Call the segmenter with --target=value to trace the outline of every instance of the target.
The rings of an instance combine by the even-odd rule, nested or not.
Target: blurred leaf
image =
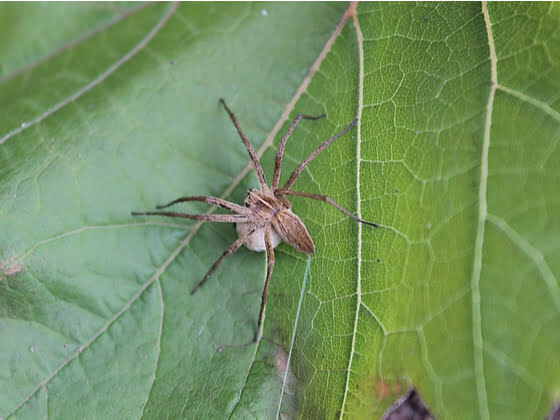
[[[347,4],[87,4],[61,5],[1,4],[0,128],[0,373],[0,417],[13,417],[166,418],[270,418],[275,416],[306,258],[285,244],[278,246],[262,341],[252,346],[265,271],[264,256],[242,249],[229,258],[194,297],[189,292],[236,235],[229,224],[206,224],[192,230],[193,223],[161,218],[132,218],[130,210],[147,210],[182,195],[221,195],[233,188],[227,198],[242,203],[247,189],[257,185],[253,174],[241,178],[248,156],[217,99],[224,96],[257,150],[264,143],[342,17]],[[289,418],[377,418],[412,383],[437,418],[543,418],[560,393],[560,362],[554,351],[560,347],[560,225],[558,192],[560,188],[560,119],[559,8],[552,4],[490,4],[486,18],[492,23],[491,44],[481,4],[439,4],[363,3],[355,12],[365,41],[360,43],[352,18],[347,21],[292,113],[327,114],[327,120],[301,122],[286,147],[283,177],[324,140],[361,114],[361,124],[317,157],[293,188],[328,195],[345,207],[383,227],[360,226],[324,203],[294,197],[294,211],[303,218],[316,244],[290,369],[292,380],[283,399],[282,414]],[[270,180],[275,150],[269,146],[261,160]],[[207,205],[184,205],[181,211],[204,212]],[[497,84],[491,85],[492,62],[496,62]],[[360,49],[365,57],[360,81]]]

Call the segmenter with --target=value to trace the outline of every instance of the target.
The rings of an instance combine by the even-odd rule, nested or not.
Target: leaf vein
[[[167,11],[165,15],[163,16],[143,39],[128,52],[103,72],[99,76],[70,96],[50,108],[29,122],[24,122],[17,128],[9,132],[0,139],[0,145],[12,137],[33,126],[39,123],[53,114],[76,100],[80,97],[94,88],[102,82],[143,49],[168,21],[177,8],[178,4],[174,3]]]
[[[516,231],[503,219],[492,214],[488,214],[487,220],[492,223],[501,231],[524,253],[530,258],[541,275],[542,278],[549,291],[552,300],[557,311],[560,313],[560,288],[554,274],[547,263],[542,252],[532,245]]]
[[[356,4],[354,3],[350,8],[356,34],[357,40],[359,59],[359,64],[358,109],[357,116],[358,120],[357,129],[356,156],[356,188],[357,194],[356,213],[359,218],[362,218],[361,211],[360,176],[361,152],[361,124],[363,104],[364,66],[364,41],[360,26],[356,12]],[[351,344],[344,393],[340,413],[340,419],[344,418],[344,414],[347,398],[350,392],[350,379],[352,371],[353,357],[356,352],[356,339],[360,308],[362,303],[361,286],[361,273],[362,259],[361,255],[362,239],[362,224],[358,223],[357,247],[356,300],[356,305]]]
[[[484,364],[481,307],[480,282],[482,266],[482,256],[487,214],[487,204],[488,160],[493,106],[497,82],[497,60],[492,32],[492,27],[486,2],[482,2],[482,9],[488,38],[489,58],[491,65],[491,85],[487,104],[481,155],[479,194],[479,209],[474,248],[473,269],[471,281],[473,351],[475,379],[480,418],[484,420],[490,420],[488,402],[487,389],[484,372]]]

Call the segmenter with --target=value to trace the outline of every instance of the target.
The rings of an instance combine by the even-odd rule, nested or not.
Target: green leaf
[[[188,4],[1,5],[0,83],[0,331],[0,417],[107,418],[275,418],[285,370],[290,369],[280,414],[286,418],[377,418],[412,384],[437,418],[544,418],[553,402],[560,400],[560,333],[560,208],[560,116],[559,9],[555,4],[401,3],[359,3],[353,19],[343,3]],[[258,186],[254,174],[248,174],[247,152],[217,99],[226,99],[253,145],[264,152],[261,162],[270,181],[276,145],[296,113],[327,114],[326,120],[300,122],[286,146],[282,180],[322,142],[360,115],[360,124],[312,161],[294,185],[295,190],[328,195],[347,209],[382,227],[361,226],[325,203],[294,196],[293,209],[304,221],[316,245],[290,365],[285,366],[307,257],[284,244],[275,249],[276,264],[271,283],[263,339],[252,345],[265,274],[265,256],[243,248],[229,256],[197,294],[189,293],[236,235],[232,225],[130,216],[132,210],[145,211],[183,195],[211,195],[242,203],[248,189]],[[178,205],[178,211],[204,213],[208,205]]]

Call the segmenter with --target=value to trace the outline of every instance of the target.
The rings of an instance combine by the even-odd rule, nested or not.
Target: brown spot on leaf
[[[278,371],[279,376],[282,377],[284,374],[287,368],[287,356],[283,349],[281,349],[277,352],[277,356],[275,361],[276,367]]]
[[[382,379],[378,378],[376,380],[375,389],[375,393],[379,400],[382,401],[389,396],[391,392],[391,388],[389,384],[385,382]]]
[[[6,276],[10,276],[19,273],[21,270],[22,272],[23,267],[21,264],[17,264],[3,270],[3,271]]]
[[[14,258],[10,258],[4,263],[0,263],[0,281],[3,280],[4,276],[11,276],[18,273],[23,270],[23,266],[20,264],[14,264],[15,259]]]

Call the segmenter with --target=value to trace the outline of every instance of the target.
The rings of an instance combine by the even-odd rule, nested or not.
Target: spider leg
[[[329,197],[325,195],[313,194],[295,191],[282,189],[277,191],[282,194],[299,196],[313,199],[326,202],[354,220],[358,222],[377,227],[379,227],[379,225],[372,222],[366,221],[358,217],[342,207]]]
[[[297,179],[300,174],[305,167],[321,152],[325,149],[335,140],[345,134],[358,122],[358,118],[356,118],[344,129],[330,138],[324,142],[303,161],[293,172],[287,181],[282,188],[282,190],[289,190],[289,189]]]
[[[155,207],[158,209],[163,209],[171,206],[177,203],[184,202],[196,201],[203,202],[216,205],[223,208],[227,209],[239,214],[247,215],[250,213],[249,209],[245,207],[216,197],[206,196],[189,196],[187,197],[181,197],[171,202],[164,205],[159,205]]]
[[[235,116],[226,104],[223,98],[220,98],[220,102],[223,106],[230,117],[240,137],[246,148],[250,158],[253,168],[254,169],[261,187],[262,191],[267,191],[269,190],[263,170],[256,156],[254,149],[249,141],[243,132]]]
[[[255,342],[258,340],[262,325],[266,303],[268,296],[268,292],[270,280],[273,270],[275,262],[275,258],[274,251],[271,241],[270,234],[270,229],[268,225],[265,229],[265,241],[267,257],[267,271],[265,283],[261,302],[261,306],[258,320],[257,329],[255,333],[253,341]]]
[[[173,212],[131,212],[131,215],[135,216],[150,215],[157,215],[170,217],[185,218],[200,221],[222,222],[227,223],[241,223],[248,222],[249,218],[245,215],[231,214],[206,214],[198,215],[181,213]]]
[[[195,288],[191,291],[191,295],[196,293],[200,287],[202,287],[209,278],[214,271],[215,271],[225,258],[237,250],[249,237],[257,228],[248,231],[243,235],[241,236],[226,249],[218,259],[212,266]]]
[[[273,175],[272,188],[273,190],[278,188],[279,184],[283,155],[285,146],[288,139],[289,138],[299,122],[303,119],[315,120],[323,118],[327,115],[326,114],[322,114],[318,116],[311,116],[302,114],[298,114],[283,137],[278,146],[277,154],[276,154],[274,170]]]

